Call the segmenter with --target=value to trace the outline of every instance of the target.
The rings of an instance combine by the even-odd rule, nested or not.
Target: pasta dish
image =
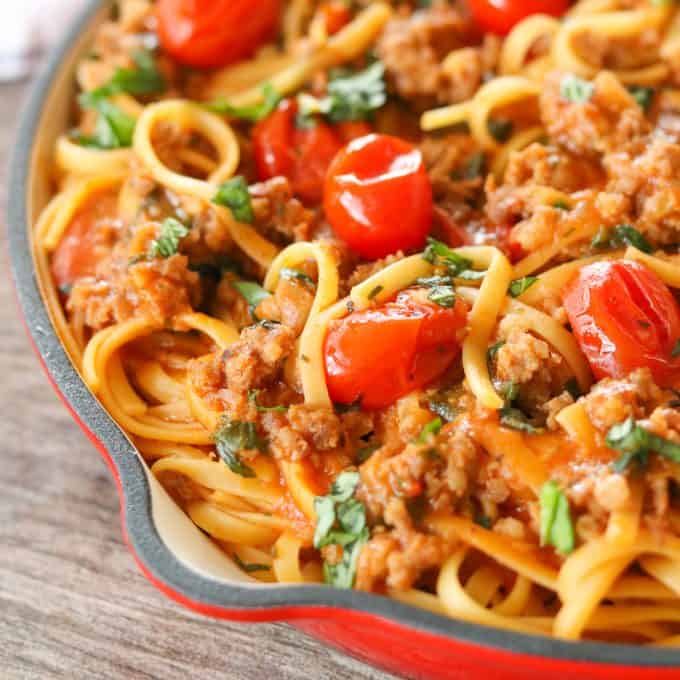
[[[348,0],[120,0],[77,66],[72,127],[54,142],[54,195],[32,231],[37,274],[56,330],[84,381],[141,452],[152,473],[186,514],[254,583],[316,583],[377,593],[447,616],[524,633],[656,645],[680,645],[680,10],[671,0],[433,0],[427,2]]]

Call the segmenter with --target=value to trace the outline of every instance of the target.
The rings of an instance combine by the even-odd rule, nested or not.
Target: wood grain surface
[[[14,130],[25,85],[0,85],[0,211],[2,227],[0,294],[0,679],[95,678],[145,678],[180,679],[227,678],[231,680],[344,679],[386,678],[390,677],[332,651],[286,625],[246,625],[212,621],[181,608],[161,595],[138,571],[121,538],[117,494],[105,464],[54,395],[29,347],[20,323],[7,270],[4,214],[7,154],[14,139]]]

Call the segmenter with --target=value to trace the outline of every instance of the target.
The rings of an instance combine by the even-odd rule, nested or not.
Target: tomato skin
[[[466,323],[468,307],[460,298],[452,308],[444,308],[427,301],[421,291],[406,290],[399,294],[395,300],[375,308],[354,312],[344,318],[330,323],[324,346],[324,353],[327,384],[331,398],[335,403],[352,404],[360,398],[363,410],[384,408],[406,394],[431,382],[444,373],[460,353],[459,333]]]
[[[582,268],[567,285],[563,293],[563,302],[577,341],[588,360],[597,379],[606,377],[621,378],[638,368],[649,367],[658,385],[669,386],[680,378],[680,357],[673,358],[671,354],[680,337],[680,306],[668,288],[655,273],[640,263],[630,261],[595,262]]]
[[[290,180],[293,192],[306,203],[317,204],[322,201],[324,181],[328,167],[337,153],[347,141],[370,132],[370,127],[364,122],[348,122],[332,126],[318,119],[311,128],[298,128],[295,124],[298,104],[291,98],[283,101],[275,111],[253,128],[254,153],[259,179],[263,180],[278,176],[285,176]]]
[[[278,25],[282,4],[281,0],[258,0],[256,12],[250,0],[157,0],[156,11],[159,37],[164,50],[182,64],[200,68],[222,67],[250,56],[265,42],[274,36]]]
[[[351,13],[347,3],[343,0],[332,0],[320,6],[319,11],[323,19],[327,34],[331,36],[338,32],[347,24],[351,21]]]
[[[377,259],[398,251],[422,248],[431,226],[433,214],[432,188],[419,150],[402,139],[382,134],[371,134],[354,140],[338,153],[328,170],[324,191],[324,208],[326,216],[337,235],[344,240],[353,251],[366,259]]]
[[[530,15],[540,13],[558,17],[565,13],[570,4],[569,0],[468,0],[469,7],[477,22],[484,30],[501,35],[507,34],[519,22]]]

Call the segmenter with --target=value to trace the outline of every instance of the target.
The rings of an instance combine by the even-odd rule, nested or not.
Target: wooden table
[[[26,341],[7,274],[4,214],[7,153],[14,139],[13,132],[25,85],[4,85],[0,87],[0,210],[2,227],[0,301],[0,677],[9,679],[88,678],[162,678],[166,680],[194,678],[227,678],[231,680],[342,679],[388,678],[384,675],[328,649],[286,625],[244,625],[208,620],[184,609],[162,596],[139,572],[121,539],[117,495],[106,466],[54,395]]]

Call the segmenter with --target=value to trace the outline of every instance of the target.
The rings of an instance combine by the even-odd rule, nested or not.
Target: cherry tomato
[[[433,212],[432,188],[419,150],[404,140],[386,135],[373,134],[353,140],[335,157],[328,171],[324,191],[324,206],[326,217],[337,234],[358,254],[367,259],[377,259],[397,251],[421,248],[430,230]]]
[[[563,293],[563,302],[575,335],[597,378],[611,377],[620,378],[641,367],[649,367],[658,385],[667,386],[680,378],[680,357],[672,357],[680,335],[680,306],[658,275],[643,265],[633,261],[596,262],[583,267],[567,285]]]
[[[249,0],[158,0],[156,7],[159,38],[164,49],[180,63],[199,68],[222,67],[250,56],[264,43],[275,35],[281,11],[281,0],[258,0],[256,10],[254,3]]]
[[[468,0],[468,5],[478,23],[484,30],[501,35],[507,34],[515,25],[528,16],[540,13],[558,17],[565,13],[569,6],[569,0]]]
[[[317,204],[321,202],[325,176],[331,161],[346,142],[355,137],[367,134],[371,128],[364,122],[350,122],[332,126],[316,119],[311,127],[296,127],[297,104],[293,99],[283,101],[273,113],[254,127],[253,132],[254,153],[259,177],[262,180],[277,176],[285,176],[290,180],[294,193],[307,203]]]
[[[333,0],[324,4],[319,9],[320,14],[323,19],[327,34],[330,36],[335,34],[351,21],[351,14],[347,3],[343,0]]]
[[[110,254],[113,243],[98,228],[98,220],[115,215],[117,211],[117,196],[107,193],[92,197],[75,216],[67,228],[52,256],[51,263],[51,272],[57,286],[62,289],[71,285],[79,278],[95,275],[97,266],[101,260]]]
[[[378,409],[388,406],[402,396],[431,382],[444,373],[460,353],[460,331],[466,323],[468,307],[459,297],[452,308],[444,308],[428,301],[423,291],[408,290],[402,292],[392,301],[375,308],[354,312],[344,318],[330,323],[324,346],[324,352],[327,384],[331,398],[335,403],[350,404],[360,399],[363,409]]]

